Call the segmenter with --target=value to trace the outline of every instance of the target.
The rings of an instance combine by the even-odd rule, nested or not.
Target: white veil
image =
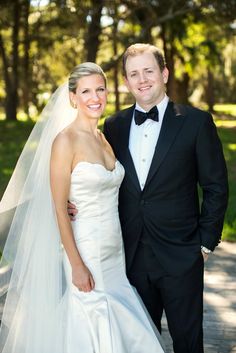
[[[7,292],[0,333],[0,353],[63,353],[64,349],[63,335],[63,325],[64,319],[63,304],[67,299],[67,286],[63,269],[60,236],[50,189],[50,159],[52,142],[57,134],[75,119],[78,110],[71,108],[69,97],[68,83],[58,88],[52,96],[43,111],[29,138],[19,159],[11,179],[0,203],[0,231],[2,235],[8,234],[0,265],[0,296]]]

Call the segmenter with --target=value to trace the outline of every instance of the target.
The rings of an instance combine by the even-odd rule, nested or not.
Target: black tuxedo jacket
[[[201,254],[200,248],[202,244],[213,251],[220,240],[227,203],[228,193],[227,172],[221,144],[214,124],[210,114],[189,106],[177,105],[170,101],[164,116],[160,133],[156,146],[152,162],[144,189],[141,190],[131,155],[128,148],[130,128],[134,106],[120,112],[105,121],[104,130],[105,135],[112,147],[118,160],[122,163],[125,169],[125,176],[119,192],[119,212],[125,248],[127,271],[130,267],[141,235],[146,238],[160,263],[169,274],[178,275],[185,273],[197,260]],[[198,184],[202,190],[203,198],[201,206],[199,205]]]

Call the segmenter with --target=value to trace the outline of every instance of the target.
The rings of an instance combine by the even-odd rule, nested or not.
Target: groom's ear
[[[163,78],[164,84],[167,84],[169,75],[169,69],[168,71],[167,67],[165,67],[162,72],[162,76]]]
[[[129,82],[126,76],[123,76],[124,81],[125,85],[130,92],[130,90]]]

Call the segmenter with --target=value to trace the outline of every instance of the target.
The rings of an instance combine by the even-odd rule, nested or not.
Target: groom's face
[[[141,107],[147,111],[160,102],[163,98],[165,94],[165,85],[168,79],[168,71],[166,67],[161,73],[161,71],[158,64],[152,52],[145,52],[134,56],[128,56],[125,67],[126,73],[125,82],[129,90],[135,98],[137,102]]]

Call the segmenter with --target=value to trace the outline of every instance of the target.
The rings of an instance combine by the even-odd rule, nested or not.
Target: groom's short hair
[[[166,66],[166,64],[164,56],[160,50],[155,46],[150,44],[142,43],[137,43],[132,45],[127,48],[123,55],[122,63],[123,69],[123,74],[126,78],[126,62],[128,57],[131,56],[133,57],[137,55],[142,54],[146,52],[149,52],[153,54],[161,71],[162,72]]]

